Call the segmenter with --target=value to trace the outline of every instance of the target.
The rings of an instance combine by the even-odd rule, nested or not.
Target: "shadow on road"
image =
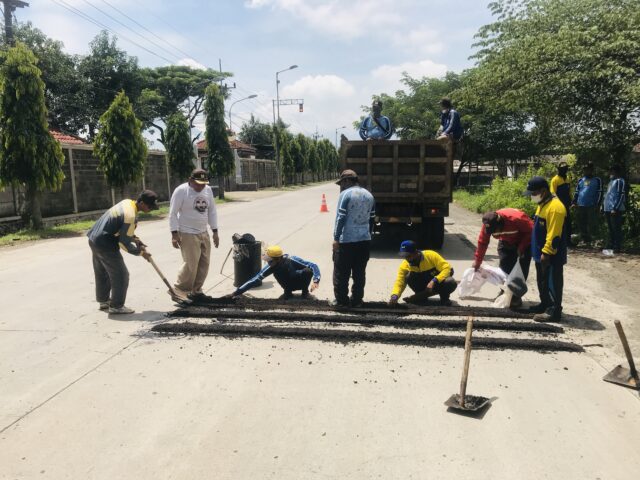
[[[165,315],[168,312],[164,312],[149,310],[145,310],[145,311],[133,313],[134,314],[109,314],[107,318],[111,320],[118,321],[140,321],[157,322],[166,320]]]

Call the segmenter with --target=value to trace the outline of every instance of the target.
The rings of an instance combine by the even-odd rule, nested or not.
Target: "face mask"
[[[615,179],[615,175],[611,175],[608,177],[612,180]]]
[[[533,195],[532,194],[531,199],[534,203],[539,204],[542,200],[542,195]]]
[[[442,112],[444,114],[446,114],[448,110],[446,109],[442,109],[441,113]]]

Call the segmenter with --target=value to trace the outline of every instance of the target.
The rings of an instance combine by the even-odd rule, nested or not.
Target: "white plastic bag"
[[[497,308],[509,308],[513,297],[513,293],[508,287],[504,290],[503,294],[498,296],[494,301],[493,306]]]
[[[496,267],[482,265],[476,272],[472,267],[463,272],[462,278],[458,286],[458,290],[460,298],[468,297],[479,292],[482,286],[487,282],[499,286],[504,285],[507,277],[505,273],[500,269]]]
[[[528,289],[523,271],[519,259],[506,279],[505,285],[515,296],[519,297],[523,297],[527,293]]]

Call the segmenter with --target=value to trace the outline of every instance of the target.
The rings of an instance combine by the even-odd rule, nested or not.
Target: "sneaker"
[[[346,302],[341,302],[336,299],[332,299],[334,300],[329,301],[329,305],[333,307],[347,307],[350,305]]]
[[[281,300],[288,300],[292,298],[293,296],[292,292],[285,291],[279,298]]]
[[[109,310],[110,307],[109,302],[99,302],[99,310],[101,311],[105,311]]]
[[[350,306],[353,308],[359,308],[363,306],[363,301],[361,300],[353,300],[353,298],[350,302]]]
[[[108,311],[109,311],[110,314],[131,314],[135,312],[136,311],[125,306],[121,306],[123,307],[114,308],[116,307],[110,307]]]
[[[534,315],[533,320],[537,322],[561,322],[562,313],[562,309],[549,308],[546,312]]]
[[[537,304],[537,305],[529,307],[528,312],[533,313],[540,314],[545,313],[548,307],[541,303]]]
[[[310,299],[311,297],[310,292],[308,291],[302,291],[301,296],[302,299]]]
[[[443,306],[451,306],[452,304],[451,299],[447,297],[440,299],[440,305]]]
[[[521,298],[520,297],[516,297],[514,296],[511,301],[510,306],[509,308],[514,309],[516,309],[521,308],[523,303]]]

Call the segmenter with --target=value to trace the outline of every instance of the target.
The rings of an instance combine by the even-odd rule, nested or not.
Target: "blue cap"
[[[410,240],[406,240],[401,243],[399,254],[402,256],[405,256],[409,254],[412,254],[418,251],[418,247],[416,243],[415,242]]]
[[[549,185],[546,179],[540,176],[533,176],[529,181],[527,185],[527,190],[522,194],[526,196],[531,196],[534,191],[540,190],[544,188],[549,189]]]

